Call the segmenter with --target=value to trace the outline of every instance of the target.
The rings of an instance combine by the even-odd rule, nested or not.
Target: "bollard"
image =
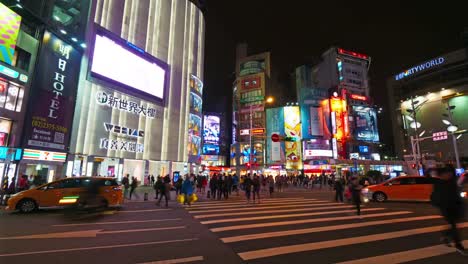
[[[148,201],[148,193],[145,192],[144,195],[144,201]]]

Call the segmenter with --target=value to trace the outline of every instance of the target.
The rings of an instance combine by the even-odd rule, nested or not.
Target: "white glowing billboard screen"
[[[156,57],[151,60],[150,55],[130,43],[124,44],[124,40],[119,41],[98,32],[95,39],[91,72],[93,76],[102,77],[145,93],[160,99],[164,99],[164,91],[166,80],[166,75],[167,67],[160,62],[156,63]],[[134,48],[135,52],[130,51]],[[136,53],[142,53],[141,55]]]

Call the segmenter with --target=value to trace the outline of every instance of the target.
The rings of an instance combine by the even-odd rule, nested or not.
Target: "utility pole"
[[[457,141],[454,131],[449,132],[451,133],[453,145],[456,162],[457,169],[460,168],[461,168],[459,156],[457,145]],[[452,125],[453,125],[453,117],[451,111],[452,110],[449,102],[447,99],[447,107],[449,120]]]

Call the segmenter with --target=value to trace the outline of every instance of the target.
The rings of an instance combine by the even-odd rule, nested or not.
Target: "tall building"
[[[237,47],[236,66],[236,79],[233,85],[233,145],[231,148],[231,165],[243,170],[256,169],[261,170],[265,163],[265,155],[266,119],[265,112],[266,98],[268,94],[271,76],[270,63],[270,53],[268,52],[247,56],[247,47],[244,43]]]
[[[456,165],[456,154],[454,144],[459,155],[459,160],[467,162],[468,156],[468,139],[465,133],[468,128],[468,119],[466,115],[468,108],[468,62],[466,50],[461,49],[428,59],[417,64],[413,65],[389,78],[387,83],[388,87],[390,111],[395,114],[391,115],[395,149],[397,154],[413,164],[422,163],[428,166],[434,166],[438,162],[450,162]],[[413,138],[414,148],[411,143],[411,136]]]
[[[67,159],[67,175],[96,175],[121,177],[127,174],[143,181],[148,174],[159,175],[171,174],[176,171],[182,174],[198,171],[201,160],[202,134],[202,117],[203,69],[205,22],[203,14],[197,5],[188,0],[124,1],[93,0],[87,36],[89,47],[86,52],[82,65],[71,140],[70,153]]]

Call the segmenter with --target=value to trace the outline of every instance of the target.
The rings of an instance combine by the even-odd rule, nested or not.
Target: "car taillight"
[[[113,190],[116,191],[121,191],[122,189],[122,187],[118,186],[117,187],[113,187]]]

